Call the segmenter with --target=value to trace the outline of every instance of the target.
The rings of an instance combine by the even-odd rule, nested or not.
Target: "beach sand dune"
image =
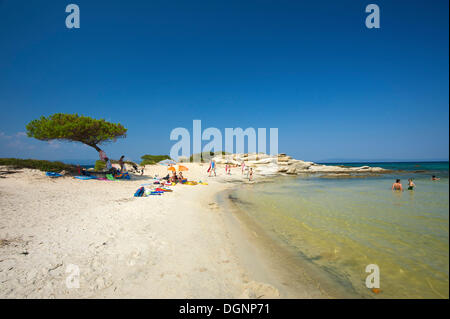
[[[240,175],[208,178],[206,174],[207,165],[186,164],[190,170],[184,174],[193,180],[205,179],[210,185],[178,185],[173,187],[174,192],[158,196],[136,198],[132,196],[137,188],[148,180],[148,176],[141,176],[129,181],[78,180],[71,177],[49,178],[39,171],[25,169],[0,180],[0,298],[236,298],[240,297],[257,298],[275,298],[280,296],[279,290],[270,283],[254,280],[251,273],[241,263],[235,252],[236,243],[226,228],[223,212],[216,201],[216,194],[232,185],[224,180],[243,179]],[[161,166],[147,166],[144,174],[164,176],[168,169]],[[79,277],[79,288],[72,287]]]

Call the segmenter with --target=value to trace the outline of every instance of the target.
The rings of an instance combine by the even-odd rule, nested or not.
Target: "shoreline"
[[[356,293],[349,292],[342,286],[338,286],[338,283],[331,275],[305,259],[301,256],[297,255],[288,247],[270,236],[256,221],[243,210],[233,204],[234,199],[230,198],[231,193],[236,189],[227,189],[218,194],[227,214],[228,223],[228,227],[235,230],[235,235],[246,247],[238,252],[243,261],[249,269],[261,279],[270,283],[276,287],[280,292],[282,298],[297,299],[335,299],[364,298]],[[253,262],[254,258],[265,261],[265,265],[258,265]]]

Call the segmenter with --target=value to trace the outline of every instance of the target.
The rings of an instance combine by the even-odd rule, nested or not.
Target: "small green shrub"
[[[56,172],[60,172],[64,170],[68,172],[76,172],[77,170],[76,166],[63,163],[59,161],[52,161],[29,159],[5,158],[0,158],[0,165],[6,166],[10,166],[17,169],[23,168],[36,169],[43,171]]]
[[[148,165],[152,165],[157,163],[163,160],[167,159],[171,159],[170,156],[166,155],[144,155],[142,156],[141,157],[142,161],[140,164],[141,166]]]

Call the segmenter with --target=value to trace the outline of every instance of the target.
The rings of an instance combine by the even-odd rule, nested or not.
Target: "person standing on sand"
[[[122,155],[119,160],[118,163],[120,166],[120,172],[124,172],[124,162],[123,158],[124,160],[124,155]]]
[[[245,163],[246,162],[242,161],[241,166],[242,176],[244,174],[245,168]]]
[[[413,183],[412,178],[411,178],[409,179],[408,180],[408,190],[414,190],[415,185],[416,186],[414,182]]]
[[[403,188],[401,182],[400,184],[400,179],[397,179],[395,183],[393,183],[392,188],[393,192],[394,190],[397,191],[403,191]]]
[[[212,172],[214,172],[214,176],[216,176],[216,165],[215,160],[211,160],[210,164],[209,173],[209,177],[211,177]]]
[[[249,181],[252,181],[253,175],[253,170],[251,167],[249,170]]]

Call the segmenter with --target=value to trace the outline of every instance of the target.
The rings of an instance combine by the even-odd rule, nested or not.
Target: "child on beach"
[[[249,170],[249,181],[252,181],[253,175],[253,170],[251,167]]]

